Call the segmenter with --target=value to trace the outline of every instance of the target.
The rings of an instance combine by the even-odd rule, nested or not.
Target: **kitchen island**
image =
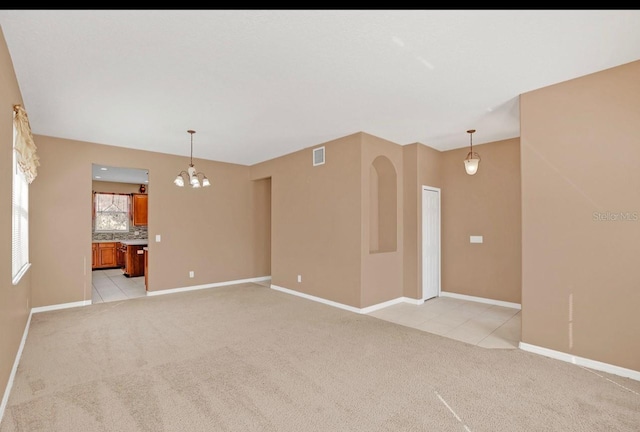
[[[130,240],[120,240],[120,249],[124,255],[124,261],[123,274],[128,277],[135,277],[144,276],[145,272],[144,259],[144,249],[148,244],[148,239],[134,239]]]

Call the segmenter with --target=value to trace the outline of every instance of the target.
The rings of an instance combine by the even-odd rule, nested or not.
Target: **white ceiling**
[[[474,145],[519,136],[519,94],[640,59],[640,10],[160,10],[1,10],[0,24],[8,45],[33,132],[37,134],[188,156],[190,151],[189,129],[195,129],[193,153],[195,157],[249,165],[361,131],[404,145],[417,142],[442,150],[464,147],[470,142],[466,129],[475,128]]]

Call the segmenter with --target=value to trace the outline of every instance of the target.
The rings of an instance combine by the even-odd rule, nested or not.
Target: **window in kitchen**
[[[94,228],[95,232],[129,232],[129,222],[130,216],[129,212],[130,204],[130,195],[126,194],[110,193],[106,193],[94,192],[94,207],[95,211]]]

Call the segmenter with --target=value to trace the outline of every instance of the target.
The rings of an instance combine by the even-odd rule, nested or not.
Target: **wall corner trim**
[[[519,347],[521,350],[530,352],[566,362],[585,368],[593,369],[612,374],[640,381],[640,371],[637,371],[597,361],[550,349],[522,342],[519,342]]]
[[[31,308],[25,327],[23,334],[14,362],[4,393],[0,407],[0,424],[2,421],[3,417],[12,387],[17,370],[26,341],[30,325],[32,314],[35,312]]]

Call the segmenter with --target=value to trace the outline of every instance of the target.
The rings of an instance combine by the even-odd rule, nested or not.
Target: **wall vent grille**
[[[325,147],[323,146],[324,147],[320,147],[313,149],[313,166],[316,166],[321,165],[325,163]]]

